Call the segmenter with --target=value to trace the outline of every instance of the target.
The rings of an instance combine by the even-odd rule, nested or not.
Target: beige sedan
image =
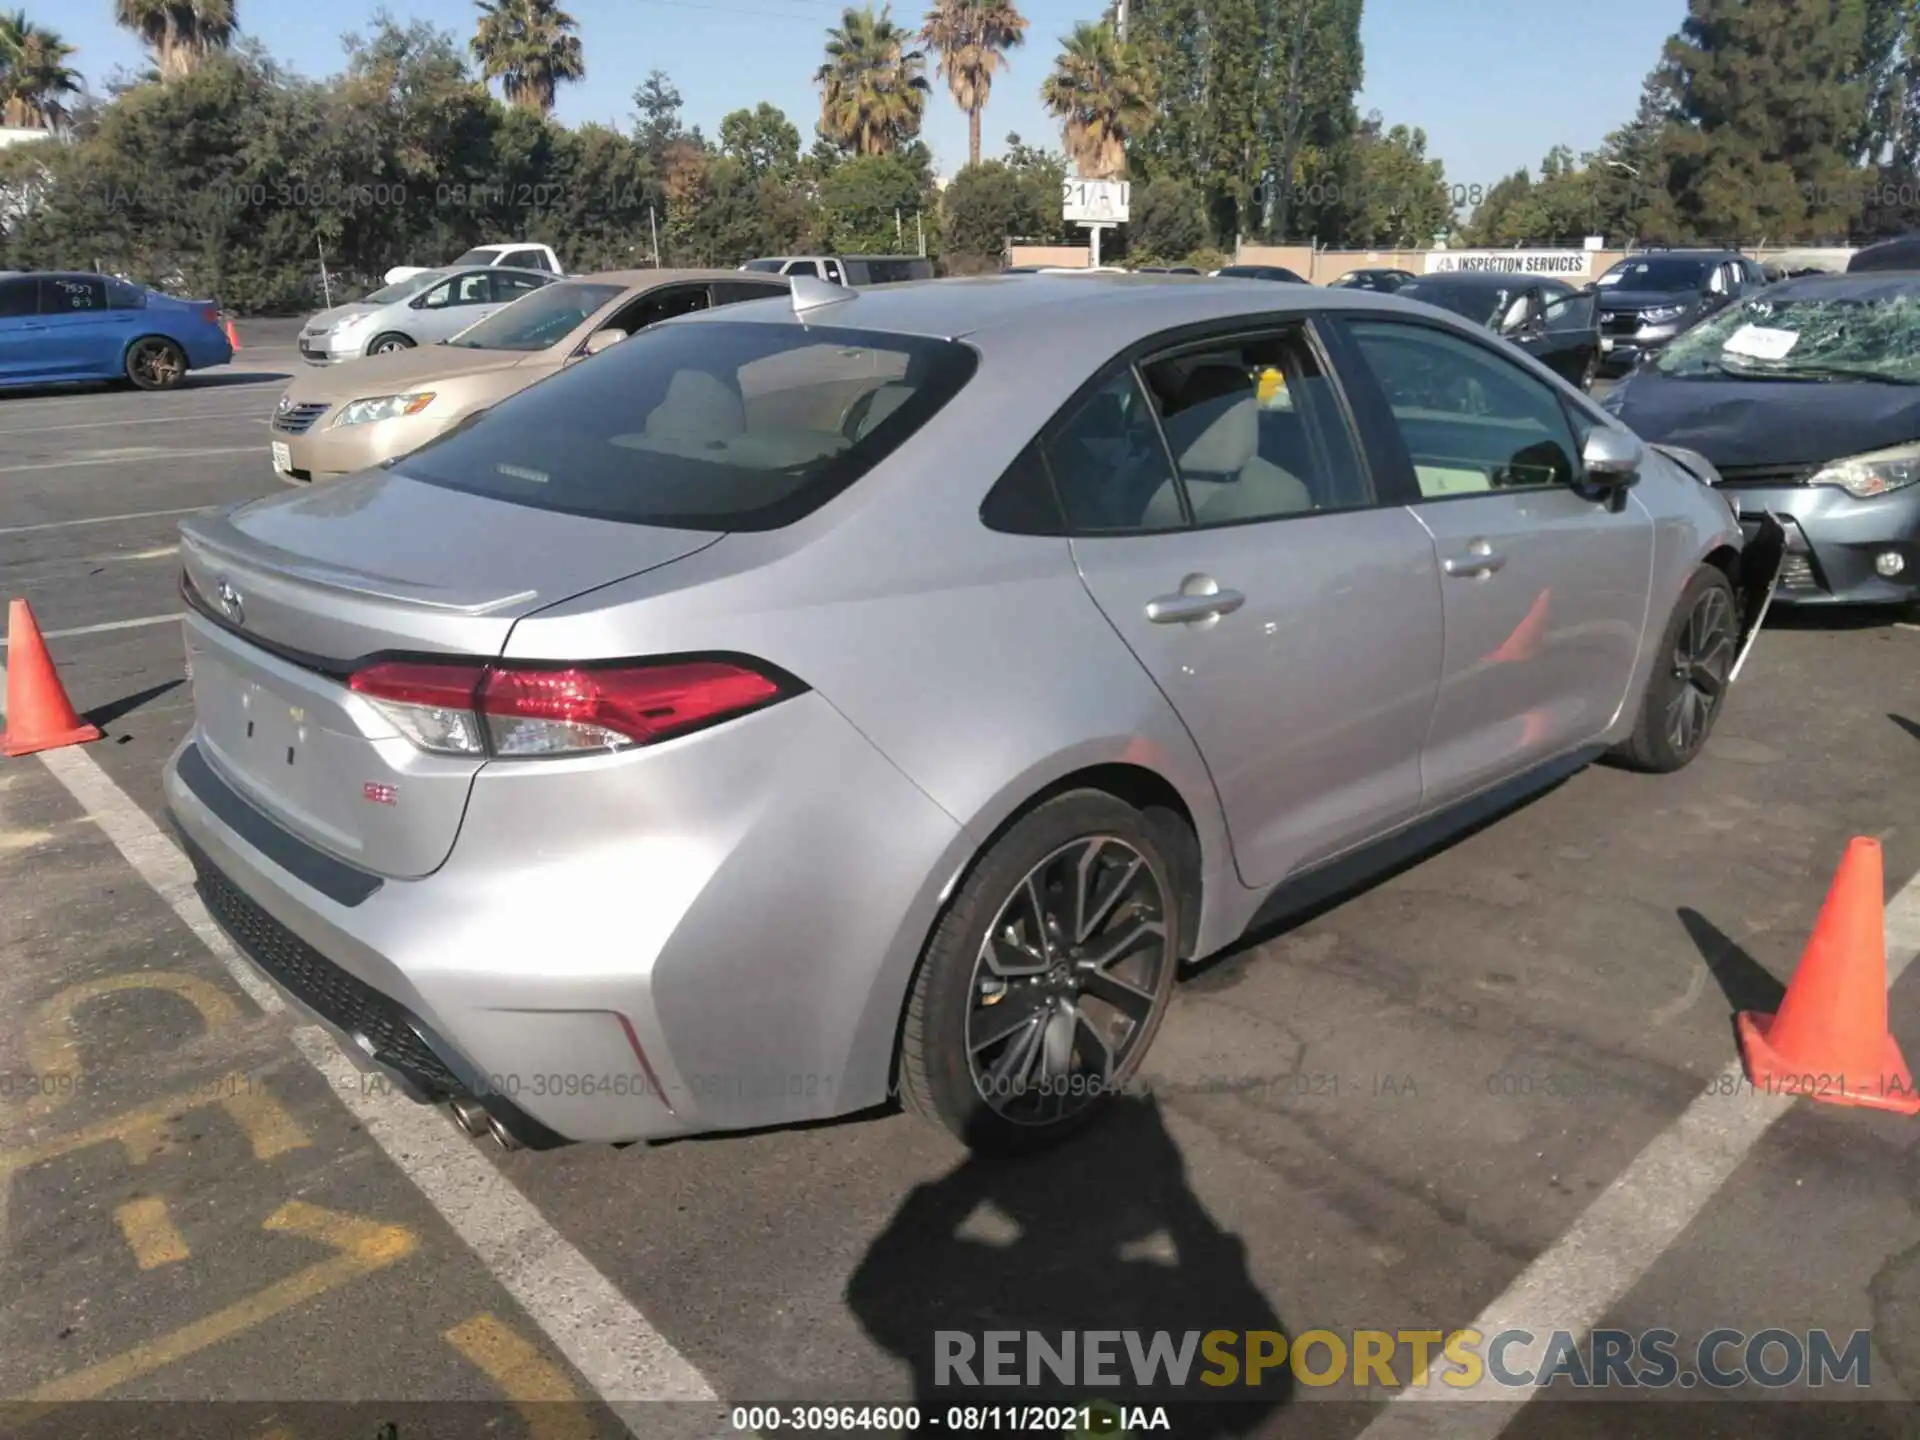
[[[563,279],[530,293],[441,344],[355,359],[299,375],[280,398],[270,425],[273,467],[281,479],[295,484],[337,478],[410,452],[461,420],[653,323],[720,305],[787,295],[791,284],[786,278],[727,271],[647,270],[607,272]]]

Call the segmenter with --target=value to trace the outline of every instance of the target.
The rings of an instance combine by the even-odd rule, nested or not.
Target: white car
[[[504,242],[473,248],[443,268],[500,266],[541,271],[557,276],[564,276],[566,272],[553,248],[542,244],[527,242]],[[391,285],[425,272],[429,267],[400,266],[389,270],[383,278],[385,284]]]

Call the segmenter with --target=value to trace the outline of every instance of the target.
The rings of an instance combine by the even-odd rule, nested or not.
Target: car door
[[[1398,496],[1377,494],[1357,447],[1338,383],[1309,325],[1275,321],[1148,354],[1109,373],[1044,432],[1043,451],[1068,521],[1073,555],[1089,593],[1166,696],[1196,741],[1218,790],[1242,881],[1261,888],[1405,822],[1421,802],[1420,748],[1431,718],[1443,639],[1433,542]]]
[[[47,362],[43,346],[44,326],[39,315],[38,279],[32,275],[0,280],[0,383],[21,383],[38,377]]]
[[[1541,287],[1532,321],[1534,343],[1521,347],[1573,384],[1585,384],[1589,362],[1598,359],[1597,299],[1594,294],[1554,284]]]
[[[1553,386],[1488,345],[1432,323],[1353,316],[1342,323],[1371,380],[1355,381],[1356,406],[1372,434],[1399,452],[1385,463],[1412,473],[1416,494],[1409,511],[1430,531],[1441,576],[1446,643],[1438,698],[1423,760],[1424,809],[1441,807],[1600,737],[1626,698],[1646,619],[1653,558],[1652,520],[1630,491],[1609,502],[1584,487],[1579,457],[1591,420]]]
[[[498,309],[490,273],[483,269],[465,272],[436,285],[412,302],[410,331],[417,343],[430,344],[450,338]]]
[[[50,378],[77,379],[119,375],[127,328],[127,313],[110,310],[104,277],[84,275],[49,275],[40,277],[39,300],[42,351]]]

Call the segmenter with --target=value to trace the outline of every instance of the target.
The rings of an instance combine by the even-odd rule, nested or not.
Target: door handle
[[[1505,565],[1505,557],[1494,553],[1490,544],[1485,539],[1477,539],[1469,543],[1465,557],[1450,557],[1443,560],[1442,571],[1450,577],[1479,578],[1495,573]]]
[[[1231,613],[1245,604],[1245,596],[1237,591],[1217,589],[1210,593],[1179,593],[1158,597],[1146,606],[1147,619],[1158,624],[1184,623],[1212,618]]]

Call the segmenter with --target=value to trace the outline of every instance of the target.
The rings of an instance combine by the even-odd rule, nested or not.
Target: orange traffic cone
[[[76,714],[54,667],[27,600],[13,599],[9,615],[6,728],[0,747],[10,757],[101,739],[102,732]]]
[[[1889,1028],[1885,947],[1882,852],[1877,840],[1858,836],[1849,844],[1807,946],[1776,1015],[1742,1012],[1735,1018],[1747,1076],[1757,1088],[1835,1103],[1920,1115],[1920,1094]]]
[[[241,343],[234,324],[230,318],[224,322],[224,332],[232,350],[237,352],[242,348]]]

